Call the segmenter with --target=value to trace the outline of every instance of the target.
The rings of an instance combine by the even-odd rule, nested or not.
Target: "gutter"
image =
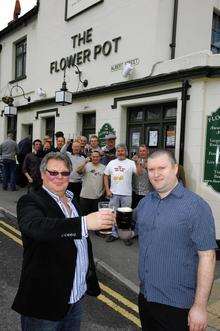
[[[173,18],[172,29],[172,37],[171,44],[169,45],[171,49],[171,56],[170,58],[171,60],[175,58],[176,41],[176,35],[177,23],[178,7],[178,0],[174,0]]]

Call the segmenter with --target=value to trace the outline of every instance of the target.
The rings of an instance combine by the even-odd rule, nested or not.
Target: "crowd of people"
[[[59,152],[67,154],[72,164],[72,170],[69,179],[68,190],[72,192],[84,215],[98,210],[98,202],[108,200],[115,209],[119,207],[130,207],[135,208],[140,200],[150,189],[146,168],[146,164],[148,155],[148,149],[145,145],[141,145],[132,159],[128,159],[128,153],[126,145],[122,144],[116,145],[116,136],[112,133],[105,135],[105,146],[100,148],[98,136],[92,134],[89,140],[84,136],[77,136],[75,140],[65,139],[63,132],[60,131],[56,133],[55,147],[53,146],[51,137],[47,136],[42,141],[39,139],[35,139],[32,144],[29,137],[22,139],[18,144],[14,141],[11,133],[9,133],[7,138],[0,146],[2,152],[3,166],[3,190],[11,189],[16,191],[16,182],[21,186],[27,186],[29,191],[36,190],[40,188],[42,184],[42,177],[40,171],[40,164],[44,156],[51,152]],[[118,239],[117,229],[113,227],[112,232],[107,236],[106,241],[112,242]],[[132,240],[129,239],[124,241],[127,246],[132,245]],[[106,237],[106,235],[96,230],[96,234],[101,237]]]

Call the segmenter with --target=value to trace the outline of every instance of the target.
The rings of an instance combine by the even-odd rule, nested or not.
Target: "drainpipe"
[[[186,110],[187,100],[191,99],[189,98],[191,97],[187,94],[188,92],[188,90],[191,86],[188,80],[184,80],[182,83],[181,100],[182,100],[181,115],[181,119],[180,138],[180,143],[179,160],[179,164],[182,165],[183,165],[184,161],[184,154],[185,136],[185,126],[186,114]]]
[[[177,23],[178,7],[178,0],[174,0],[173,18],[172,31],[172,40],[170,45],[169,45],[171,49],[171,59],[174,59],[175,57],[176,40],[176,33]]]

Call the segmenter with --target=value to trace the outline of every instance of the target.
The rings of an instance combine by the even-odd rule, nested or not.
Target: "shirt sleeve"
[[[196,245],[197,249],[202,251],[215,249],[217,248],[215,230],[215,225],[214,220],[211,209],[207,203],[204,200],[200,199],[193,203],[191,207],[191,214],[189,218],[190,236],[195,245]]]
[[[82,237],[86,237],[87,239],[88,235],[88,231],[86,221],[86,216],[83,216],[82,219],[82,223],[81,221],[82,227]]]
[[[104,174],[109,176],[110,174],[110,168],[109,164],[108,164],[105,169],[104,172]]]
[[[136,164],[132,159],[132,172],[136,174],[137,174],[137,169]]]

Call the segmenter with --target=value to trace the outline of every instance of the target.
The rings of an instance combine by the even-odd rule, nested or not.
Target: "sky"
[[[16,0],[0,0],[0,30],[4,29],[7,26],[8,22],[12,20],[13,18],[13,14]],[[32,8],[33,8],[36,3],[36,0],[20,0],[21,9],[21,13],[19,17],[20,17]]]

